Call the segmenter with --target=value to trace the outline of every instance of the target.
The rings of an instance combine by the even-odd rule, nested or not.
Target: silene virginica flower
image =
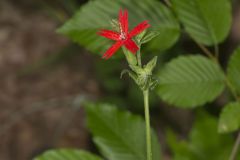
[[[149,27],[150,27],[150,23],[149,25],[148,21],[144,21],[139,24],[130,31],[128,29],[128,11],[126,10],[125,9],[123,13],[121,9],[119,12],[118,26],[119,24],[119,32],[103,29],[98,32],[99,35],[115,41],[117,41],[104,53],[103,58],[106,59],[110,58],[121,46],[125,46],[131,53],[135,54],[139,48],[136,43],[132,40],[133,37],[139,34]]]

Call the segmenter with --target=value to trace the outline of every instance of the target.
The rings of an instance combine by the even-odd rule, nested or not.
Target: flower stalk
[[[237,154],[239,149],[240,141],[240,130],[237,136],[237,139],[236,140],[233,148],[230,156],[229,160],[235,160],[237,158]]]
[[[140,48],[137,52],[137,62],[139,67],[142,67],[141,58]]]
[[[149,105],[149,90],[145,90],[144,92],[143,90],[144,102],[145,117],[146,133],[146,139],[147,155],[147,160],[152,160],[152,152],[151,137],[151,133],[150,120]]]
[[[104,53],[103,58],[107,59],[114,55],[115,52],[121,47],[128,63],[130,70],[126,69],[121,72],[121,77],[126,73],[131,77],[143,92],[144,104],[145,117],[146,137],[146,148],[147,160],[152,160],[152,154],[151,133],[150,119],[149,106],[149,90],[154,88],[158,82],[158,81],[153,78],[152,72],[155,67],[157,62],[157,58],[156,56],[152,59],[145,65],[143,67],[141,60],[141,56],[140,49],[142,44],[146,43],[158,35],[158,33],[152,32],[146,33],[146,29],[150,27],[149,21],[144,21],[135,27],[130,31],[128,27],[128,13],[126,9],[123,13],[121,9],[119,13],[119,18],[118,22],[113,20],[116,31],[114,31],[103,29],[98,32],[99,35],[112,40],[117,41]]]

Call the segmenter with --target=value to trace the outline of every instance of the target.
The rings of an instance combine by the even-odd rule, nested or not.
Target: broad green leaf
[[[105,38],[99,36],[95,33],[101,28],[111,28],[110,20],[118,18],[118,13],[120,8],[129,10],[129,20],[130,28],[132,28],[144,20],[148,20],[151,25],[151,30],[159,33],[159,36],[155,38],[149,45],[150,48],[159,49],[166,49],[170,47],[175,43],[179,36],[180,31],[179,25],[172,12],[166,7],[162,3],[155,0],[143,0],[139,1],[133,0],[93,0],[95,1],[90,1],[85,5],[81,7],[75,15],[57,31],[71,38],[74,41],[85,47],[89,50],[96,53],[102,53],[113,43]]]
[[[227,71],[228,77],[230,81],[230,82],[233,86],[234,90],[236,91],[239,96],[240,94],[240,47],[238,48],[237,48],[231,57],[228,65]]]
[[[205,57],[198,55],[194,55],[190,56],[181,56],[175,59],[170,62],[159,72],[158,76],[159,80],[159,84],[157,92],[161,98],[165,101],[178,107],[194,107],[199,106],[212,101],[223,91],[224,87],[224,75],[218,65],[209,59]]]
[[[36,160],[103,160],[103,159],[93,154],[86,151],[73,149],[58,149],[54,150],[50,150],[35,158],[33,159]]]
[[[178,140],[177,136],[172,132],[168,132],[167,136],[167,140],[170,147],[173,153],[173,160],[225,160],[229,158],[234,142],[232,135],[224,135],[218,134],[217,129],[217,123],[218,123],[216,118],[206,113],[202,112],[199,115],[198,113],[194,123],[191,131],[190,131],[188,140]],[[236,160],[240,160],[240,156],[238,155],[238,159]]]
[[[240,103],[238,102],[234,102],[236,103],[230,103],[225,106],[220,116],[219,124],[218,129],[219,132],[222,133],[226,133],[230,132],[235,131],[240,128]]]
[[[88,128],[89,128],[94,137],[94,141],[102,153],[107,159],[112,160],[146,160],[145,137],[145,124],[141,117],[133,115],[129,112],[123,111],[119,111],[116,107],[106,104],[98,104],[100,105],[92,104],[88,104],[86,107],[88,124]],[[156,136],[153,132],[152,146],[153,150],[153,160],[160,160],[160,147]]]
[[[174,9],[181,22],[182,22],[187,32],[191,37],[200,43],[207,45],[214,45],[218,43],[223,41],[227,36],[230,30],[232,18],[231,13],[231,7],[230,0],[216,0],[218,1],[210,0],[172,0],[173,6]]]

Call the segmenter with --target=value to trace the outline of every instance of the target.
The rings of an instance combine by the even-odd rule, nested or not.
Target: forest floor
[[[99,92],[98,84],[94,77],[90,73],[94,71],[91,65],[93,58],[82,49],[82,53],[54,66],[45,66],[44,64],[49,58],[59,54],[69,43],[63,36],[56,34],[55,29],[60,26],[58,22],[40,10],[34,9],[27,5],[7,0],[1,0],[0,3],[0,111],[0,160],[26,160],[48,148],[53,147],[71,147],[86,148],[88,145],[88,136],[83,121],[83,112],[80,106],[81,99],[86,95],[93,95],[97,96]]]

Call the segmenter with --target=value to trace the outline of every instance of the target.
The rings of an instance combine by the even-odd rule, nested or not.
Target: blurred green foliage
[[[234,138],[228,135],[223,135],[219,134],[217,129],[218,125],[218,120],[214,117],[202,111],[199,112],[198,112],[191,130],[189,134],[188,140],[178,140],[177,136],[173,131],[169,130],[167,133],[167,140],[173,155],[173,160],[207,160],[205,159],[214,160],[227,160],[231,152],[234,142]],[[238,160],[240,159],[240,154],[238,154]]]
[[[57,150],[51,150],[46,152],[40,156],[33,159],[36,160],[68,160],[101,160],[103,159],[93,154],[86,151],[79,150],[75,149],[59,149]]]
[[[226,76],[218,61],[219,52],[218,49],[218,44],[226,39],[229,33],[231,25],[231,5],[229,0],[221,0],[217,2],[210,0],[197,0],[193,1],[181,0],[171,0],[167,7],[163,2],[155,0],[128,0],[124,1],[120,0],[113,1],[107,0],[94,0],[82,5],[80,10],[73,6],[68,6],[70,13],[73,9],[77,13],[59,29],[57,32],[65,35],[82,46],[92,53],[103,53],[111,44],[111,42],[96,35],[97,30],[101,28],[109,28],[111,20],[117,17],[119,8],[128,9],[130,18],[130,26],[132,27],[144,20],[149,20],[152,26],[152,30],[158,32],[158,37],[144,46],[142,52],[145,59],[154,54],[159,55],[160,63],[157,67],[158,69],[159,87],[157,90],[157,96],[151,95],[152,107],[159,103],[159,97],[167,103],[171,104],[177,107],[186,107],[191,108],[213,102],[224,90],[229,84],[226,84]],[[90,104],[86,107],[88,118],[88,126],[94,137],[95,142],[104,157],[112,160],[129,159],[134,160],[145,159],[144,150],[144,142],[142,138],[144,133],[144,122],[140,117],[132,115],[128,112],[119,111],[113,106],[99,103],[101,104]],[[233,137],[230,135],[220,135],[218,131],[223,132],[223,130],[217,128],[224,125],[228,127],[224,132],[236,131],[240,127],[237,116],[231,116],[238,112],[238,106],[227,106],[221,114],[220,122],[214,117],[204,112],[198,113],[187,140],[177,140],[177,136],[171,130],[167,134],[168,143],[173,154],[174,160],[224,160],[228,158],[233,145]],[[107,61],[99,60],[96,64],[96,76],[104,92],[104,98],[100,101],[106,101],[117,104],[122,107],[126,108],[137,109],[142,108],[142,96],[137,86],[128,80],[122,81],[120,78],[120,73],[125,64],[121,63],[119,59],[123,54],[118,54],[114,59]],[[239,49],[237,49],[230,60],[228,70],[228,76],[231,90],[236,93],[235,98],[239,98],[239,81],[240,77],[239,56]],[[203,49],[208,49],[203,45],[212,46],[215,53],[206,53],[208,57],[198,55],[186,56],[181,54],[191,53],[195,53],[195,48],[187,46],[187,51],[183,48],[184,43],[194,44],[189,42],[189,38]],[[159,160],[160,155],[158,142],[155,138],[155,159]],[[177,54],[179,57],[164,65],[164,63],[170,59],[174,58]],[[57,17],[62,17],[57,14]]]
[[[115,160],[146,160],[145,143],[145,139],[142,137],[145,137],[145,124],[141,117],[134,115],[129,112],[120,110],[115,106],[107,104],[96,104],[90,103],[86,105],[87,121],[88,127],[94,138],[93,137],[94,142],[98,147],[103,156],[108,159]],[[161,160],[160,150],[160,146],[156,136],[155,132],[152,132],[153,136],[152,142],[153,148],[153,160]]]

